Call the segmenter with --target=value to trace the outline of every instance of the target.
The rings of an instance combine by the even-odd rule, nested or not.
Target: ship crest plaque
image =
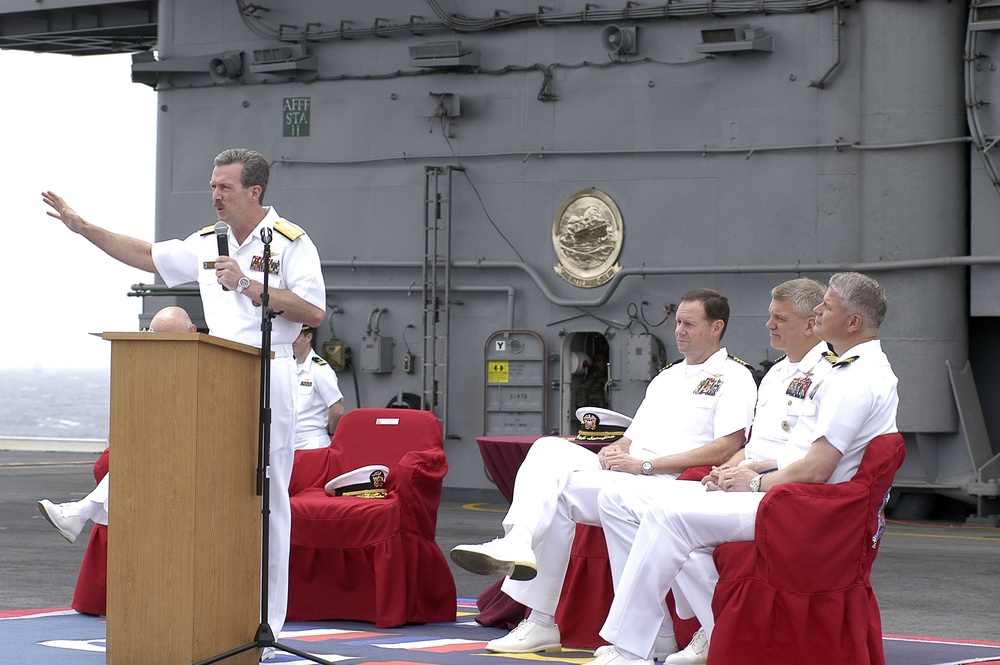
[[[623,224],[621,214],[615,202],[607,195],[597,189],[585,189],[570,195],[560,206],[555,216],[552,229],[552,242],[559,264],[553,268],[564,280],[579,287],[592,288],[608,282],[622,267],[617,263],[623,243]]]

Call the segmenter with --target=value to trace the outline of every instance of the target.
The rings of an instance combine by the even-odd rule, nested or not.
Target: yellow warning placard
[[[509,379],[509,361],[503,360],[490,360],[487,367],[488,383],[508,383]]]

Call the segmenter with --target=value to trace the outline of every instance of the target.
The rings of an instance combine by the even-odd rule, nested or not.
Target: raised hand
[[[63,222],[65,226],[75,233],[81,234],[85,223],[82,217],[66,203],[64,199],[51,191],[42,192],[43,201],[50,206],[54,210],[46,212],[48,216],[58,219]]]

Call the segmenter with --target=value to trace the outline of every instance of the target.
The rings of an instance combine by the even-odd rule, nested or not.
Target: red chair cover
[[[71,607],[78,612],[101,616],[106,615],[107,551],[107,525],[94,524],[80,569]],[[106,448],[95,463],[94,468],[95,481],[100,482],[108,472],[109,458],[109,449]]]
[[[830,485],[791,483],[769,489],[757,513],[755,541],[723,544],[713,554],[721,576],[712,602],[716,621],[707,662],[722,665],[741,665],[800,662],[815,665],[869,664],[884,665],[880,613],[870,582],[871,567],[876,557],[884,522],[883,508],[895,474],[906,454],[902,435],[895,433],[876,437],[870,444],[852,481]]]
[[[443,479],[447,469],[440,423],[431,412],[403,409],[354,409],[341,417],[330,447],[296,452],[290,488],[292,519],[287,620],[292,621],[329,620],[364,620],[385,628],[412,623],[455,621],[456,615],[456,587],[446,560],[435,540],[437,514]],[[330,497],[323,486],[335,476],[369,464],[383,464],[389,468],[386,498]]]

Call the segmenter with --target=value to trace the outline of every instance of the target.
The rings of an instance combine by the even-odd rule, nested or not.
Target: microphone
[[[217,238],[219,256],[229,256],[228,243],[228,232],[230,228],[228,224],[224,221],[220,221],[213,227]]]
[[[220,256],[229,256],[228,237],[229,225],[223,221],[218,221],[214,227],[214,229],[217,239],[218,251]],[[222,286],[223,291],[229,291],[228,287]]]

